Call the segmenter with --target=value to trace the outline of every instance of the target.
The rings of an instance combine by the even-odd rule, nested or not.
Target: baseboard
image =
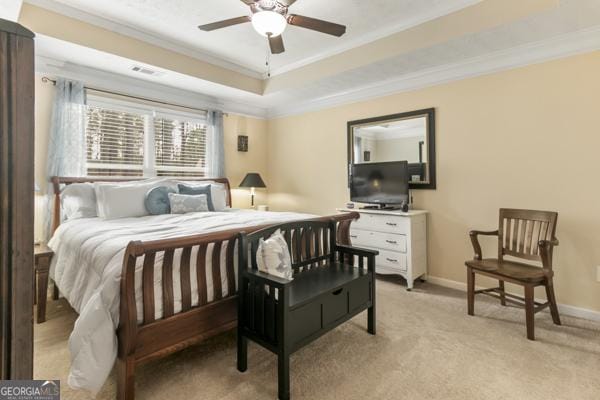
[[[600,312],[598,311],[562,304],[558,304],[559,309],[559,313],[570,316],[600,322]],[[466,283],[433,276],[427,276],[427,281],[433,284],[466,292]],[[542,302],[546,299],[535,299]],[[479,290],[481,287],[477,287]]]

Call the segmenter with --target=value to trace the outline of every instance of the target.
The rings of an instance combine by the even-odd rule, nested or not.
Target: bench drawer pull
[[[386,222],[386,225],[391,226],[397,226],[397,223]]]
[[[386,258],[387,261],[396,263],[399,261],[396,259]]]
[[[343,289],[344,288],[341,288],[333,292],[332,293],[332,294],[337,296],[338,295],[342,293]]]
[[[397,241],[390,240],[386,240],[387,243],[393,244],[397,244]]]

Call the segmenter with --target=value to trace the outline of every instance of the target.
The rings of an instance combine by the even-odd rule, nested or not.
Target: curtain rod
[[[84,86],[85,89],[99,92],[103,93],[116,95],[133,99],[151,102],[160,104],[165,105],[178,107],[196,111],[208,112],[208,110],[185,106],[178,104],[161,101],[143,97],[130,95],[112,91],[86,86]],[[47,83],[51,83],[56,86],[56,81],[45,76],[41,78],[42,82]],[[224,116],[228,116],[230,114],[223,113]]]

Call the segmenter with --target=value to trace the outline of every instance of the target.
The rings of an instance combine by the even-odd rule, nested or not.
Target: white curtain
[[[223,126],[223,113],[220,111],[209,111],[207,120],[208,124],[207,163],[207,176],[213,178],[225,177],[224,137]]]
[[[70,81],[59,77],[56,82],[52,116],[49,137],[47,163],[47,171],[48,183],[52,176],[70,176],[74,177],[85,176],[86,172],[85,119],[85,90],[82,82]],[[49,183],[47,200],[48,208],[46,215],[46,239],[51,235],[53,195],[53,187]]]

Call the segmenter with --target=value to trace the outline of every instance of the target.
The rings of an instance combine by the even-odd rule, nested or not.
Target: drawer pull
[[[397,241],[390,240],[386,240],[387,243],[393,244],[397,244]]]
[[[396,259],[386,258],[387,261],[396,263],[399,261]]]
[[[337,294],[338,296],[341,292],[342,294],[343,288],[341,288],[333,292],[332,293],[332,294],[337,296]]]
[[[391,226],[397,226],[397,223],[386,222],[386,225]]]
[[[350,235],[350,238],[356,238],[359,236],[355,235]]]

